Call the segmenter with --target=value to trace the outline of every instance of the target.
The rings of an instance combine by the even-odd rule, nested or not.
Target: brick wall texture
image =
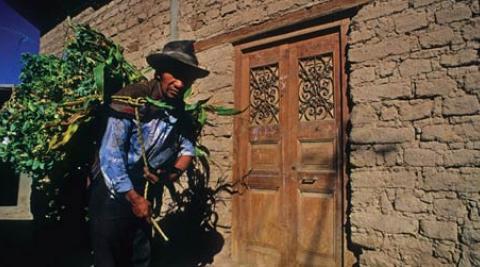
[[[371,2],[365,5],[352,17],[348,40],[347,60],[349,78],[348,89],[351,106],[351,124],[349,152],[350,201],[348,238],[356,249],[360,266],[480,266],[480,74],[479,70],[480,8],[477,0],[460,1],[442,0],[389,0]],[[145,56],[152,51],[161,48],[170,36],[170,9],[168,0],[115,0],[97,10],[86,9],[72,20],[86,23],[110,37],[124,47],[127,59],[139,67],[146,67]],[[298,0],[234,1],[202,0],[180,0],[178,31],[179,38],[203,39],[260,23],[325,1]],[[199,53],[199,62],[211,70],[210,76],[197,82],[194,88],[198,98],[213,95],[212,102],[233,106],[234,50],[232,44],[224,43]],[[221,118],[215,121],[217,127],[207,127],[202,142],[211,149],[214,162],[212,177],[232,177],[232,118]],[[218,205],[220,230],[225,240],[222,251],[215,256],[213,266],[232,266],[230,255],[231,195],[221,195]],[[41,52],[60,55],[67,34],[64,21],[41,38]]]

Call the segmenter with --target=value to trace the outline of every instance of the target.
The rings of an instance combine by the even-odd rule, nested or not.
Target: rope
[[[111,99],[122,103],[128,104],[135,107],[142,107],[148,101],[144,98],[133,98],[129,96],[112,96]]]
[[[145,167],[149,168],[148,161],[146,155],[145,145],[144,143],[143,136],[141,128],[140,119],[138,108],[139,107],[135,107],[135,119],[134,121],[136,125],[138,130],[137,131],[138,139],[141,146],[142,156],[143,162]],[[150,182],[147,180],[144,192],[144,198],[146,199],[148,195],[148,190]]]
[[[61,105],[61,106],[66,107],[68,107],[82,105],[88,100],[92,99],[93,100],[97,100],[101,101],[101,97],[98,95],[94,95],[92,96],[88,96],[77,98],[77,99],[72,101],[68,101]]]
[[[141,146],[142,156],[143,162],[145,167],[149,168],[148,162],[146,154],[145,145],[142,132],[139,111],[139,107],[141,106],[140,102],[145,101],[144,99],[134,99],[130,97],[124,97],[128,99],[121,99],[119,98],[115,100],[119,101],[126,100],[130,104],[135,105],[135,119],[134,121],[136,125],[137,129],[137,133],[139,142]],[[157,222],[160,219],[153,216],[148,219],[153,225],[156,230],[158,231],[165,241],[169,241],[169,239],[159,226]],[[144,191],[144,198],[147,199],[150,182],[147,179]]]

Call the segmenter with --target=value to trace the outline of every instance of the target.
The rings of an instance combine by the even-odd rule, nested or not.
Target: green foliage
[[[12,97],[4,106],[0,112],[0,160],[7,162],[11,162],[17,172],[29,174],[33,180],[34,189],[41,192],[49,208],[42,216],[59,219],[58,208],[52,200],[58,192],[58,188],[63,183],[59,179],[67,177],[70,170],[85,167],[86,154],[90,154],[94,146],[94,136],[86,134],[86,138],[74,138],[81,128],[93,123],[95,117],[91,115],[98,111],[104,101],[108,101],[108,96],[125,85],[145,79],[143,75],[124,59],[121,48],[103,35],[83,25],[71,25],[72,38],[67,42],[61,58],[49,55],[38,55],[26,54],[22,56],[24,67],[20,76],[21,83],[14,89]],[[82,147],[82,150],[73,152],[74,146]]]
[[[148,103],[154,106],[165,109],[169,109],[170,110],[174,108],[172,106],[168,104],[163,101],[157,100],[155,100],[149,97],[146,98],[147,103]]]
[[[114,89],[118,89],[127,84],[143,79],[143,75],[123,58],[122,49],[104,36],[92,30],[88,26],[72,25],[73,37],[67,44],[61,59],[48,55],[23,55],[24,67],[20,76],[21,82],[14,90],[14,96],[5,105],[0,115],[0,137],[2,138],[0,146],[0,156],[2,160],[12,162],[18,172],[29,173],[34,180],[43,179],[59,162],[64,160],[68,151],[60,148],[69,142],[81,124],[87,121],[88,115],[100,103],[104,101],[104,95],[110,95]]]

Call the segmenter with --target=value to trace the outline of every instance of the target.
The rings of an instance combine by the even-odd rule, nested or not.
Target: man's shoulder
[[[128,85],[122,88],[112,95],[111,101],[109,105],[110,115],[114,117],[126,118],[133,119],[135,118],[135,109],[139,108],[140,113],[139,116],[144,117],[145,113],[145,106],[138,107],[133,104],[135,101],[142,98],[151,97],[153,89],[156,81],[152,80],[148,81],[144,80],[139,82]]]
[[[113,96],[122,96],[134,98],[138,98],[151,96],[152,92],[152,88],[155,82],[155,81],[152,80],[148,81],[144,80],[139,82],[128,85],[122,88],[113,94]]]

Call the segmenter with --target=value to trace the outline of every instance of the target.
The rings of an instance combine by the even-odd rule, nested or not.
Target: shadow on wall
[[[167,243],[158,235],[152,244],[152,267],[159,266],[204,266],[213,262],[214,256],[221,251],[224,245],[224,238],[217,230],[218,215],[215,210],[215,206],[219,203],[219,195],[224,192],[233,194],[233,185],[220,178],[217,182],[215,187],[209,186],[210,174],[208,163],[200,158],[197,162],[197,168],[190,168],[187,172],[188,178],[188,185],[183,191],[176,191],[172,184],[162,187],[161,190],[167,189],[173,201],[169,205],[166,210],[166,214],[160,222],[162,228],[170,239]],[[156,192],[155,195],[161,196],[164,192]]]
[[[183,203],[183,207],[172,213],[166,215],[160,222],[162,228],[170,239],[166,243],[158,234],[152,242],[152,267],[157,266],[204,266],[213,262],[214,256],[222,250],[224,243],[224,237],[215,229],[217,227],[204,220],[207,213],[210,208],[208,203],[203,201],[201,195],[192,195],[196,200]],[[211,191],[208,186],[205,191]],[[186,192],[178,195],[185,195]]]

